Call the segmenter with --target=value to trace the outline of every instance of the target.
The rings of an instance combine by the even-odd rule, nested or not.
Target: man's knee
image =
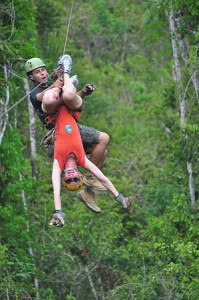
[[[98,138],[98,143],[102,143],[108,146],[110,139],[110,138],[108,134],[104,132],[100,132],[99,139]]]

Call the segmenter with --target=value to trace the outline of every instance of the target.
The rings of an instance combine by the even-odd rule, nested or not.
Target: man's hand
[[[62,90],[64,84],[64,80],[62,78],[58,78],[53,84],[53,87],[60,88],[58,89]]]
[[[87,95],[93,94],[91,93],[97,89],[95,85],[91,84],[87,84],[83,87],[82,92],[84,96],[89,96]]]

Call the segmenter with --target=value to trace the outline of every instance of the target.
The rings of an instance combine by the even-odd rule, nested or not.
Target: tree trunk
[[[173,53],[174,65],[175,74],[178,85],[179,95],[179,100],[180,108],[179,106],[180,112],[180,120],[182,128],[184,128],[186,121],[186,115],[185,100],[183,96],[183,88],[182,77],[179,59],[178,55],[178,51],[176,37],[176,29],[174,19],[174,14],[172,10],[170,10],[170,11],[167,15],[169,23],[170,30],[171,36],[171,40]]]
[[[31,161],[32,169],[32,177],[35,179],[39,178],[38,177],[38,175],[36,171],[37,162],[36,147],[36,141],[35,132],[36,134],[35,125],[35,116],[33,107],[30,101],[28,99],[29,124],[30,142]],[[34,282],[36,293],[36,298],[40,299],[39,292],[39,285],[37,277],[34,277]],[[22,80],[24,81],[24,87],[26,94],[30,95],[30,89],[28,80],[26,78]],[[22,191],[22,197],[25,211],[27,214],[27,207],[25,195],[24,191]],[[30,244],[29,248],[29,252],[30,254],[33,258],[34,260],[34,249],[33,249]],[[27,228],[28,233],[29,231],[29,220],[26,224]]]
[[[9,117],[10,116],[6,113],[2,118],[1,116],[0,123],[0,145],[1,143],[8,123]],[[10,98],[10,94],[9,85],[6,85],[5,88],[5,104],[1,107],[0,114],[4,114],[7,109],[7,108],[9,104]],[[4,68],[4,74],[6,82],[8,81],[8,76],[7,67],[5,63]]]
[[[187,168],[189,176],[189,186],[190,194],[192,208],[195,204],[195,185],[193,175],[192,163],[191,162],[187,162]]]
[[[185,65],[188,66],[188,55],[187,50],[188,44],[182,40],[178,33],[177,26],[174,20],[175,20],[173,10],[171,9],[169,13],[167,13],[171,35],[171,39],[172,45],[173,55],[175,70],[176,79],[178,84],[179,95],[180,111],[180,119],[181,127],[184,135],[184,130],[186,123],[186,111],[185,100],[186,94],[185,92],[183,96],[183,84],[181,71],[178,53],[178,50],[177,45],[179,45],[179,49],[181,50],[181,56],[183,60]],[[195,203],[195,185],[193,176],[192,163],[189,161],[187,161],[187,169],[189,177],[189,188],[191,203],[192,207]],[[192,81],[195,88],[196,95],[197,95],[198,87],[196,80],[197,79],[193,79],[196,74],[193,77],[191,74]],[[186,135],[184,139],[187,139]],[[177,25],[178,23],[179,25],[179,19],[178,21]]]
[[[191,80],[195,91],[197,101],[199,104],[198,90],[199,92],[199,82],[197,77],[198,71],[194,70],[190,70],[189,63],[189,56],[188,52],[190,47],[189,44],[188,40],[184,37],[184,38],[181,37],[178,32],[180,32],[181,22],[180,17],[179,17],[174,20],[176,21],[175,23],[177,28],[176,32],[176,36],[178,43],[180,51],[181,56],[184,63],[187,68],[188,68]],[[197,57],[197,54],[196,55]]]
[[[37,277],[34,276],[34,282],[36,294],[36,298],[39,299],[40,299],[39,290],[39,285]],[[27,216],[27,206],[25,194],[24,190],[22,190],[21,193],[21,195],[23,203],[24,209]],[[32,257],[34,261],[34,254],[32,246],[29,243],[29,253]],[[29,232],[29,221],[27,221],[26,224],[26,231]],[[20,174],[20,180],[22,180],[22,176]]]
[[[86,265],[85,269],[88,279],[90,285],[94,298],[94,299],[98,300],[97,292],[96,291],[91,277],[87,266]]]
[[[35,135],[36,131],[35,126],[35,116],[34,109],[30,101],[28,99],[28,104],[29,120],[29,124],[30,142],[31,159],[32,171],[32,177],[36,179],[38,178],[37,169],[36,150],[36,139]],[[25,78],[24,81],[24,87],[26,94],[30,95],[30,89],[28,79]]]
[[[100,286],[101,294],[101,300],[106,300],[105,297],[103,286],[103,284],[100,276],[99,275],[98,280]]]

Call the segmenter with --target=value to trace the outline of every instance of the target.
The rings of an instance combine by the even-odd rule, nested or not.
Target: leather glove
[[[85,96],[87,96],[91,94],[93,94],[91,93],[97,89],[95,85],[93,84],[87,84],[83,87],[82,91]]]
[[[126,209],[127,208],[131,205],[132,199],[132,197],[124,197],[122,193],[118,193],[120,194],[116,197],[115,196],[115,200],[121,203],[123,207],[124,208]]]
[[[54,211],[52,220],[50,221],[49,225],[53,225],[57,227],[60,227],[64,226],[65,222],[64,221],[65,213],[61,211]]]
[[[63,77],[63,72],[59,67],[51,70],[52,72],[51,76],[50,76],[53,81],[54,79],[54,81],[61,77]]]

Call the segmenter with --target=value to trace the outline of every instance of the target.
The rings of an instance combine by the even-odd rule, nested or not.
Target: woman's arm
[[[99,168],[95,165],[86,157],[85,164],[85,168],[96,176],[96,177],[116,198],[119,194],[119,193],[115,187],[112,183],[102,172]]]

